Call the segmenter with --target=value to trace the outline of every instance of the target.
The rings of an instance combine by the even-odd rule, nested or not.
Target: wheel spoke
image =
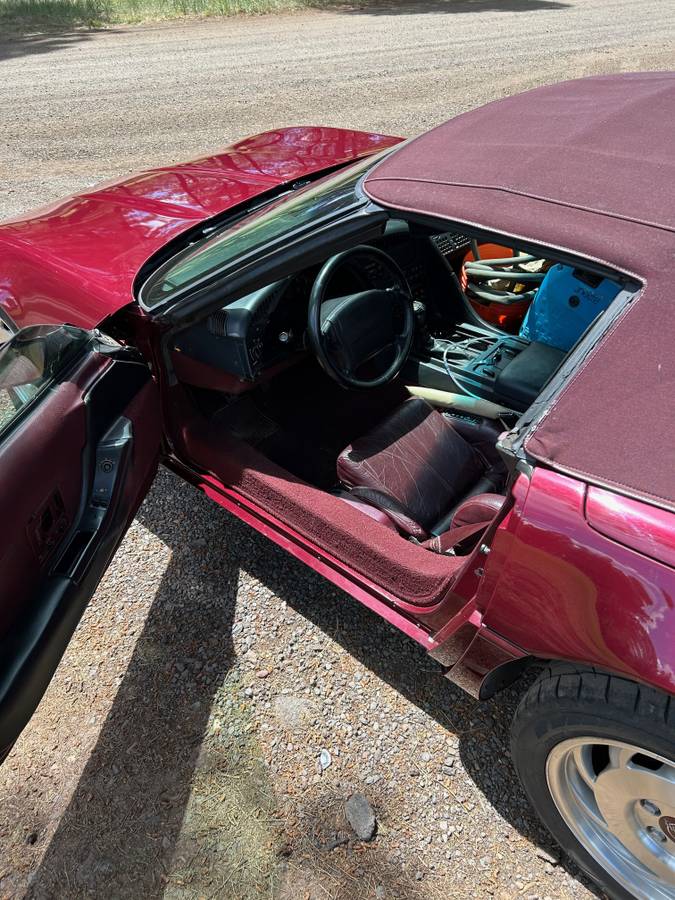
[[[650,800],[658,806],[666,806],[675,807],[675,766],[658,760],[649,754],[639,753],[633,748],[628,748],[612,746],[609,750],[610,766],[598,778],[598,785],[604,775],[613,773],[617,776],[612,779],[613,790],[623,797],[636,802],[642,798]],[[653,768],[645,764],[645,759],[654,761],[658,768]]]
[[[599,807],[608,822],[617,817],[623,818],[626,813],[626,807],[634,802],[635,796],[633,779],[625,777],[625,770],[608,767],[598,777],[596,783],[595,797]]]
[[[609,752],[610,764],[612,768],[617,769],[625,768],[630,764],[632,759],[636,752],[634,748],[630,748],[617,746],[609,746]]]
[[[576,747],[573,751],[573,759],[580,777],[590,789],[591,791],[595,792],[596,780],[596,775],[593,768],[592,759],[592,745],[588,744],[583,744]]]
[[[601,809],[596,801],[595,796],[586,785],[579,782],[576,786],[572,788],[575,794],[577,803],[581,805],[585,816],[598,828],[603,830],[607,830],[608,826]]]
[[[657,771],[637,766],[628,768],[626,781],[630,793],[635,799],[645,798],[654,802],[657,806],[675,808],[675,771],[667,765]]]

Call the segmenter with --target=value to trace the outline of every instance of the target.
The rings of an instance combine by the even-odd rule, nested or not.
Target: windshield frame
[[[159,317],[169,308],[173,311],[181,300],[212,285],[227,276],[275,252],[281,245],[294,243],[303,236],[345,218],[371,204],[361,185],[371,168],[395,148],[394,147],[357,159],[298,188],[289,187],[287,191],[257,203],[252,208],[236,211],[226,220],[213,227],[202,230],[201,236],[166,259],[143,280],[137,292],[137,299],[143,310],[154,317]],[[353,188],[354,200],[336,209],[331,209],[324,215],[314,215],[299,225],[280,232],[234,256],[229,256],[220,264],[203,272],[197,277],[180,285],[157,300],[148,303],[148,295],[182,260],[194,255],[217,240],[225,238],[231,230],[233,238],[247,227],[255,227],[257,223],[273,216],[277,210],[282,211],[287,203],[323,193],[328,194],[331,183],[348,182],[353,175],[357,176]]]

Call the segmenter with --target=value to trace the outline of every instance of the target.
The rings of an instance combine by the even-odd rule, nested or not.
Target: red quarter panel
[[[535,469],[525,502],[512,510],[512,528],[497,531],[485,572],[495,577],[495,588],[483,621],[487,626],[535,656],[583,662],[625,674],[675,693],[675,570],[598,532],[585,518],[585,483],[549,470]]]

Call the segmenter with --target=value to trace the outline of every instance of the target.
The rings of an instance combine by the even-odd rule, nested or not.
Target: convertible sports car
[[[0,533],[0,757],[7,754],[40,700],[73,631],[161,462],[424,646],[450,679],[482,699],[490,697],[534,664],[541,672],[524,694],[513,724],[512,759],[535,809],[565,850],[613,897],[675,897],[675,544],[675,317],[673,309],[675,75],[651,73],[586,79],[543,88],[471,111],[414,140],[329,128],[290,128],[259,135],[212,156],[98,187],[0,227],[0,309],[6,331],[0,351]]]

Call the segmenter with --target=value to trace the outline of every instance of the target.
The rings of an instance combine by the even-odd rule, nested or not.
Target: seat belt
[[[472,537],[483,534],[489,525],[491,521],[485,521],[452,528],[440,535],[431,538],[419,544],[424,548],[434,552],[447,555],[455,555],[455,549],[465,541]]]
[[[359,487],[349,489],[349,494],[360,501],[368,503],[388,514],[397,526],[401,529],[407,531],[411,542],[433,552],[448,555],[455,555],[455,548],[470,538],[486,530],[492,520],[451,528],[440,535],[421,541],[425,533],[423,529],[409,517],[406,510],[398,501],[381,491],[374,489]]]

